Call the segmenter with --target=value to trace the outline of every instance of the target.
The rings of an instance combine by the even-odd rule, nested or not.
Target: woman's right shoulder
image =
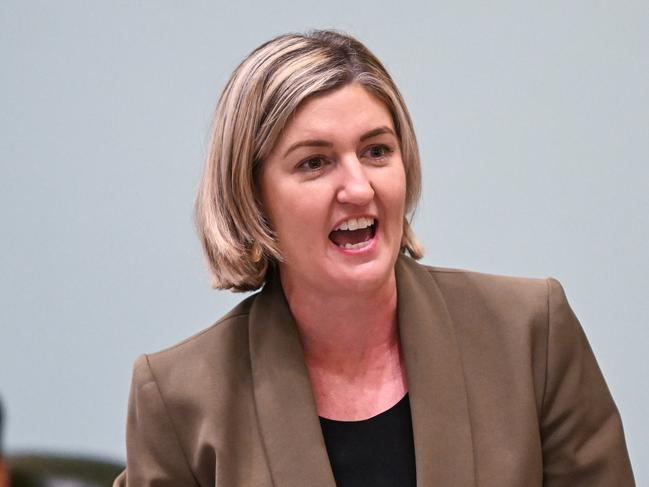
[[[136,376],[157,382],[159,387],[166,389],[165,385],[182,389],[183,384],[191,384],[195,387],[197,382],[216,380],[215,373],[220,377],[236,374],[249,367],[248,326],[250,310],[258,293],[246,298],[210,326],[171,346],[156,352],[143,354],[136,358],[133,369],[135,380]]]

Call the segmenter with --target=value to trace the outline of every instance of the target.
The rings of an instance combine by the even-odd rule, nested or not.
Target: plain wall
[[[0,392],[6,407],[5,445],[9,451],[40,450],[94,454],[116,459],[125,459],[125,417],[132,362],[138,354],[166,347],[208,326],[243,296],[211,290],[192,222],[192,205],[204,158],[211,112],[230,72],[249,51],[276,34],[313,28],[339,28],[358,36],[383,60],[399,85],[413,116],[423,161],[424,194],[413,225],[428,251],[424,263],[504,274],[559,278],[588,336],[621,413],[638,485],[648,485],[649,318],[649,5],[646,1],[506,2],[311,2],[115,2],[5,0],[0,5],[0,192]]]

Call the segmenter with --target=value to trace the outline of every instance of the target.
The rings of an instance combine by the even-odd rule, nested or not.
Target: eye
[[[369,157],[375,160],[379,161],[384,159],[388,156],[393,152],[391,148],[386,145],[382,144],[377,144],[379,145],[374,145],[369,147],[366,151]]]
[[[298,164],[298,168],[310,172],[315,172],[321,170],[327,162],[320,156],[314,156],[307,159]]]

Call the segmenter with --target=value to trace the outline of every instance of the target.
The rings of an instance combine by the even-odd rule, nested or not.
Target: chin
[[[330,268],[327,273],[336,290],[348,292],[363,292],[372,291],[382,287],[388,283],[392,277],[394,272],[394,263],[386,261],[371,261],[350,267],[335,266],[336,272],[331,272],[335,269]]]

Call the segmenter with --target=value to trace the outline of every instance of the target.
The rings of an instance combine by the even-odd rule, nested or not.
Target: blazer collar
[[[467,398],[459,346],[452,321],[437,283],[428,271],[408,257],[400,256],[396,265],[399,331],[405,358],[415,445],[417,485],[475,486],[473,448]],[[256,413],[274,484],[283,487],[309,485],[315,487],[336,487],[330,466],[298,334],[279,280],[276,276],[264,288],[253,303],[249,319],[250,353]]]

